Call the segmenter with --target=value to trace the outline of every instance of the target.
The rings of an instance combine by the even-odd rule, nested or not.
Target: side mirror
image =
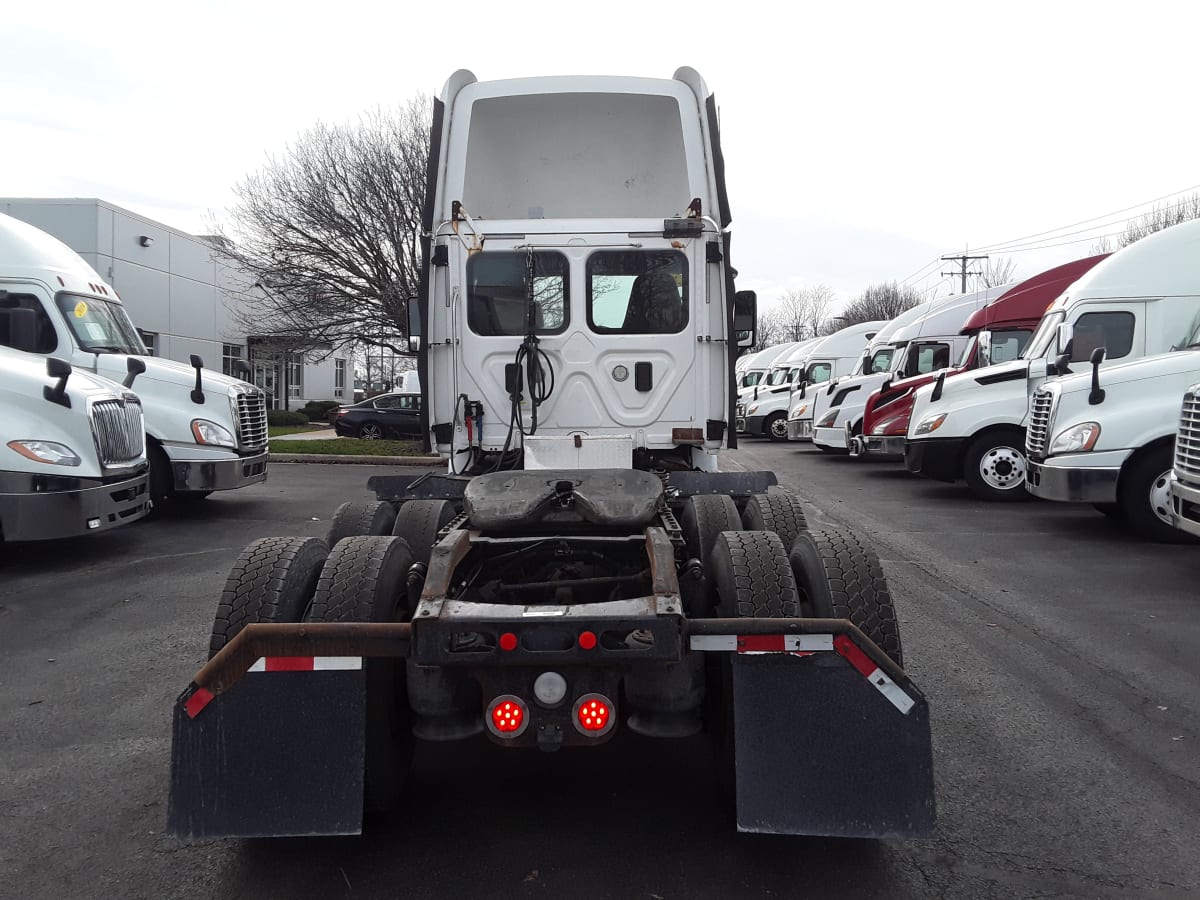
[[[985,367],[991,364],[991,360],[990,353],[991,349],[990,332],[985,330],[980,332],[977,337],[976,357],[980,367]]]
[[[738,291],[735,295],[734,302],[733,329],[735,333],[738,346],[752,346],[755,341],[757,322],[757,299],[755,291]]]
[[[127,376],[122,382],[124,387],[131,388],[136,376],[145,372],[146,366],[143,360],[137,357],[129,357],[127,360]]]
[[[70,408],[71,402],[65,391],[67,381],[73,370],[70,363],[60,358],[51,357],[46,360],[47,375],[51,378],[58,379],[53,387],[46,385],[42,391],[45,400]]]
[[[1105,398],[1105,391],[1100,387],[1099,378],[1099,370],[1106,357],[1106,347],[1100,347],[1093,350],[1090,359],[1092,367],[1092,373],[1091,388],[1088,399],[1089,405],[1097,405],[1103,402]]]
[[[203,360],[199,355],[191,354],[189,359],[190,363],[195,370],[195,385],[190,395],[191,400],[197,404],[204,404],[205,400],[205,396],[202,389],[202,378]]]
[[[419,352],[421,344],[422,332],[421,328],[420,301],[414,297],[409,297],[406,304],[408,323],[408,348],[410,352],[415,353]]]
[[[1069,367],[1070,359],[1070,355],[1064,352],[1057,357],[1054,363],[1054,375],[1061,375],[1070,374],[1071,371]],[[1052,374],[1048,372],[1046,374]]]
[[[1057,354],[1067,354],[1069,346],[1073,337],[1073,326],[1069,323],[1064,323],[1057,325],[1056,338],[1056,348]]]

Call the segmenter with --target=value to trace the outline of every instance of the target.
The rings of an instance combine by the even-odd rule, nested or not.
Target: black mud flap
[[[181,838],[297,836],[360,834],[363,804],[365,709],[364,671],[359,669],[250,672],[226,693],[208,699],[207,692],[188,690],[174,708],[168,831]]]
[[[857,670],[840,660],[770,654],[761,656],[737,655],[732,658],[734,708],[737,827],[745,832],[869,838],[906,838],[930,836],[936,828],[930,726],[926,700],[909,681],[883,691]]]

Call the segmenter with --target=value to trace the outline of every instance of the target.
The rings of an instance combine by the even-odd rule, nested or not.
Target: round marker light
[[[574,722],[577,730],[590,737],[599,737],[611,730],[615,722],[615,712],[612,702],[604,695],[592,693],[583,695],[576,702],[574,710]]]
[[[513,633],[507,632],[500,635],[499,640],[499,645],[502,650],[509,651],[516,649],[518,642],[517,636]]]
[[[486,722],[489,729],[495,735],[505,738],[514,738],[523,733],[528,724],[529,715],[524,703],[514,695],[501,695],[493,700],[489,705]]]
[[[544,672],[536,678],[533,687],[535,698],[542,707],[552,708],[560,705],[565,698],[567,691],[567,683],[565,678],[557,672]]]
[[[626,366],[622,365],[616,365],[612,371],[612,377],[618,382],[623,382],[627,380],[629,375],[629,372]]]
[[[578,644],[581,649],[588,650],[594,649],[597,644],[597,637],[594,632],[588,631],[582,631],[578,638]]]

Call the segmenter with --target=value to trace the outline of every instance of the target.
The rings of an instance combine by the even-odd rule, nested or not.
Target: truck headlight
[[[33,461],[50,464],[75,467],[81,465],[81,459],[75,452],[65,445],[56,442],[35,440],[12,440],[6,445],[26,458]]]
[[[747,412],[748,415],[752,415],[755,414],[759,407],[759,404],[755,403],[748,407]]]
[[[914,432],[915,435],[922,435],[931,433],[937,430],[943,423],[947,417],[947,413],[941,413],[924,419],[918,424]]]
[[[1095,445],[1101,432],[1101,426],[1095,422],[1086,422],[1071,427],[1058,434],[1051,443],[1049,450],[1051,454],[1091,451]]]
[[[833,409],[828,412],[816,423],[816,427],[823,428],[833,427],[839,413],[840,409]]]
[[[804,415],[809,405],[806,403],[798,406],[791,411],[789,418],[794,419],[798,419]]]
[[[205,419],[196,419],[191,422],[191,430],[197,442],[201,444],[236,447],[236,440],[229,430],[218,424]]]

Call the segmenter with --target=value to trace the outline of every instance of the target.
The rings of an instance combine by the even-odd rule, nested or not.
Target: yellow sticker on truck
[[[76,318],[82,318],[88,313],[88,308],[87,303],[81,300],[74,306],[74,314]]]

